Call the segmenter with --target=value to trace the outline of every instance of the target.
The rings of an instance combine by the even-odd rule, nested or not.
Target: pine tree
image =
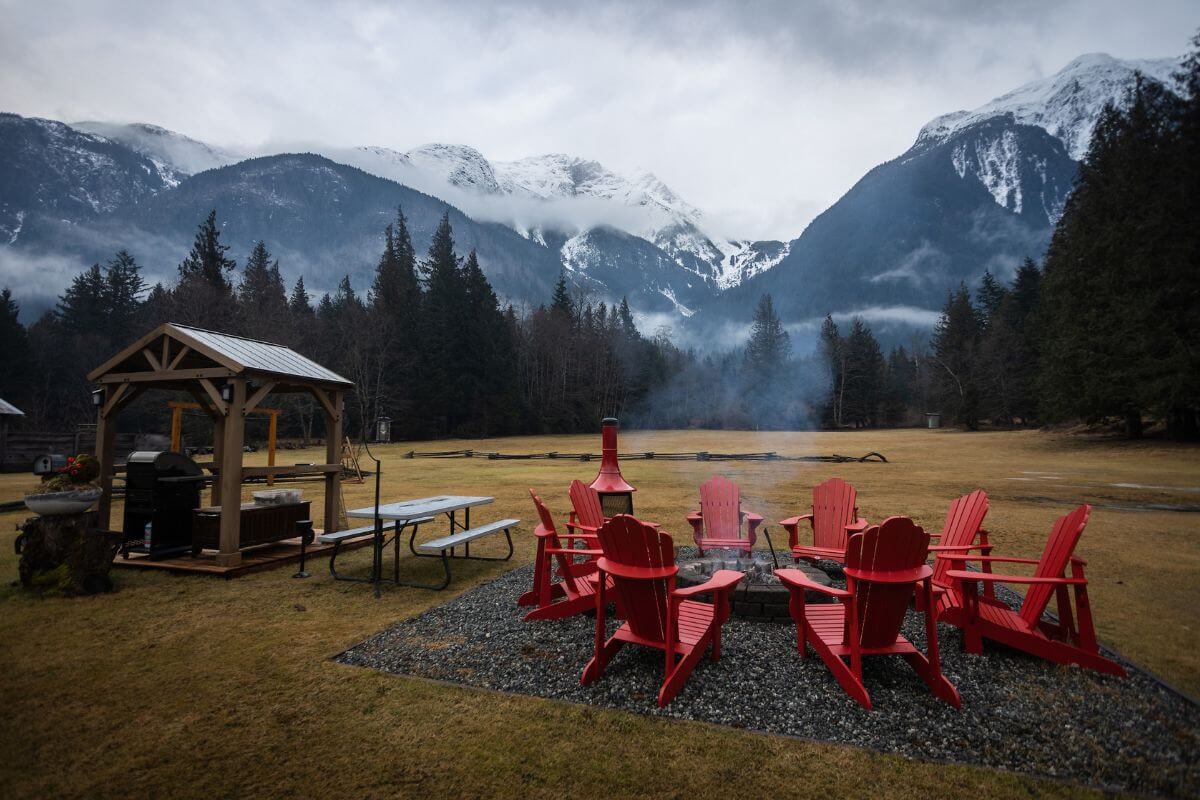
[[[980,426],[980,400],[976,373],[981,327],[979,316],[970,299],[970,294],[964,284],[957,291],[949,294],[946,305],[935,329],[932,358],[935,363],[935,395],[939,402],[942,412],[952,422],[974,430]]]
[[[561,314],[567,319],[574,319],[574,304],[570,296],[566,279],[565,273],[561,272],[555,286],[550,307],[553,312]]]
[[[242,332],[253,337],[269,339],[277,338],[286,327],[288,300],[277,260],[273,261],[264,241],[258,240],[248,257],[238,289],[238,297],[241,320],[240,328]]]
[[[20,407],[29,396],[30,378],[34,376],[32,356],[28,334],[19,319],[20,309],[9,288],[5,287],[0,292],[0,397]]]
[[[845,391],[843,403],[843,420],[857,427],[873,427],[878,425],[885,376],[882,352],[876,339],[861,318],[856,317],[852,320],[851,329],[844,343],[845,357],[843,366]]]
[[[204,221],[200,224],[190,253],[178,267],[182,279],[198,278],[217,290],[228,291],[231,287],[225,273],[232,272],[236,267],[236,262],[226,255],[230,247],[220,242],[220,231],[216,224],[216,212],[213,208]]]
[[[463,318],[469,352],[463,354],[464,358],[475,357],[475,367],[462,377],[470,383],[470,427],[477,436],[491,436],[514,432],[520,418],[520,393],[513,367],[515,362],[515,347],[510,326],[501,311],[495,293],[479,265],[476,252],[471,250],[462,268],[466,300]]]
[[[826,371],[828,382],[826,398],[820,409],[820,422],[822,427],[836,429],[842,425],[844,396],[846,387],[845,348],[838,328],[831,315],[827,315],[822,325],[819,337],[818,351],[819,357]]]
[[[757,306],[746,351],[746,365],[752,372],[764,375],[771,374],[782,369],[790,357],[791,349],[790,338],[774,309],[771,294],[763,294]]]
[[[991,274],[990,270],[985,270],[977,295],[977,301],[984,326],[988,326],[996,316],[1008,290]]]
[[[108,305],[107,296],[108,290],[104,276],[99,264],[93,264],[90,268],[76,276],[60,298],[56,309],[56,313],[66,333],[74,335],[103,335],[106,329],[108,318],[107,309]]]
[[[289,297],[288,304],[289,310],[294,318],[303,315],[307,316],[313,313],[311,302],[311,298],[305,287],[303,276],[300,276],[295,283],[292,291]]]
[[[472,368],[472,359],[459,320],[466,302],[466,293],[459,260],[454,251],[453,233],[447,213],[443,217],[434,233],[426,259],[427,287],[422,305],[422,330],[423,342],[419,387],[422,416],[434,436],[452,434],[467,416],[467,401],[463,385],[456,378]]]
[[[105,270],[105,305],[108,318],[107,327],[110,341],[118,344],[132,340],[140,331],[143,306],[143,296],[146,292],[146,284],[141,275],[141,269],[132,255],[125,250],[119,250],[107,264]]]

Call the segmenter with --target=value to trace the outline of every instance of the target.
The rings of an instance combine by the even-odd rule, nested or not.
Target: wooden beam
[[[274,467],[276,463],[277,431],[278,425],[278,412],[276,409],[275,413],[271,413],[269,418],[268,441],[268,467]],[[269,486],[274,484],[274,474],[268,476],[267,482]]]
[[[221,502],[219,549],[215,562],[220,566],[237,566],[241,561],[240,534],[242,468],[245,419],[241,412],[246,400],[246,378],[236,378],[231,381],[233,390],[232,397],[225,415],[219,479]]]
[[[340,411],[342,396],[340,391],[333,391],[324,399],[327,404],[326,427],[326,460],[329,465],[340,464],[343,432],[343,423]],[[341,498],[340,480],[341,469],[326,474],[325,481],[323,526],[325,531],[336,531],[340,529],[339,511]]]
[[[108,417],[113,410],[128,391],[130,387],[129,383],[115,386],[115,389],[106,393],[108,398],[101,409],[100,414],[101,417]]]
[[[168,324],[162,324],[122,350],[97,368],[88,373],[87,378],[90,381],[109,382],[102,379],[107,372],[134,355],[151,343],[159,336],[167,334]]]
[[[97,506],[98,519],[97,526],[103,530],[109,529],[111,518],[112,488],[113,481],[116,431],[116,413],[110,418],[100,411],[97,418],[96,439],[96,456],[100,466],[100,474],[98,480],[102,494]],[[110,402],[114,391],[111,387],[105,387],[103,391]]]
[[[166,369],[172,371],[176,370],[183,358],[191,351],[190,347],[184,345],[170,362]]]
[[[181,439],[182,427],[182,408],[175,406],[172,410],[171,437],[171,452],[182,453]]]
[[[106,384],[149,382],[168,383],[187,382],[201,379],[224,378],[235,377],[238,373],[225,368],[205,368],[190,370],[168,370],[125,373],[114,373],[101,376],[97,381]]]
[[[273,382],[266,382],[246,401],[246,405],[243,411],[243,416],[253,412],[261,401],[272,391],[276,384]]]
[[[223,418],[219,412],[211,406],[206,397],[197,389],[193,388],[188,388],[188,393],[195,398],[196,402],[192,403],[180,403],[180,407],[185,408],[192,408],[202,410],[211,418],[215,420]],[[174,408],[174,404],[180,401],[169,401],[168,406]]]
[[[164,335],[162,341],[162,347],[160,361],[163,369],[167,369],[166,365],[169,363],[170,345],[171,340],[169,336]]]
[[[242,468],[243,475],[248,477],[321,475],[341,472],[341,463],[332,463],[330,464],[308,465],[253,466]]]
[[[309,387],[311,392],[321,404],[324,408],[326,413],[329,417],[341,417],[334,405],[329,394],[323,388],[316,386]]]
[[[209,396],[213,403],[214,408],[223,416],[229,416],[230,409],[221,396],[219,391],[210,379],[201,379],[199,382],[201,386]],[[244,387],[245,383],[244,379],[239,383]],[[235,380],[235,384],[239,382]]]

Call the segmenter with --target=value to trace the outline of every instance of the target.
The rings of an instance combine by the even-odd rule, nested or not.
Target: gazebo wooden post
[[[241,493],[244,432],[245,422],[243,412],[246,399],[246,379],[238,377],[229,379],[232,390],[232,399],[228,402],[224,418],[220,468],[218,479],[220,486],[220,517],[219,550],[215,560],[218,566],[235,566],[241,562],[240,542]]]
[[[104,385],[102,389],[102,401],[97,410],[96,447],[96,457],[100,466],[99,482],[101,490],[101,496],[97,506],[98,519],[97,524],[100,529],[109,530],[111,517],[112,489],[114,470],[116,430],[116,417],[119,409],[115,407],[109,409],[109,414],[104,413],[114,390],[112,385]]]
[[[332,408],[327,408],[325,417],[327,438],[326,447],[326,463],[330,465],[341,464],[341,446],[343,434],[343,392],[334,390],[327,393]],[[329,532],[336,531],[339,525],[340,491],[340,471],[326,472],[324,498],[324,531]]]
[[[220,479],[224,446],[224,440],[226,428],[226,417],[218,412],[213,418],[213,448],[212,461],[217,470],[217,474],[211,484],[210,499],[210,505],[215,506],[221,505],[222,493],[222,483]]]

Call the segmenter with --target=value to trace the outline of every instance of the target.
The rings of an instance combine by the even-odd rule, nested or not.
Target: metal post
[[[307,578],[311,576],[306,570],[306,549],[308,538],[312,533],[313,529],[313,524],[311,520],[297,521],[296,525],[300,538],[301,546],[300,555],[299,570],[292,578]]]

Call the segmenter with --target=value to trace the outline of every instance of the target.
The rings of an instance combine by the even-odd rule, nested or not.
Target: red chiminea
[[[617,447],[617,434],[619,422],[616,418],[604,418],[602,422],[602,460],[600,469],[596,479],[589,485],[599,494],[603,514],[607,519],[619,514],[633,514],[632,493],[637,490],[624,480],[619,467]]]

